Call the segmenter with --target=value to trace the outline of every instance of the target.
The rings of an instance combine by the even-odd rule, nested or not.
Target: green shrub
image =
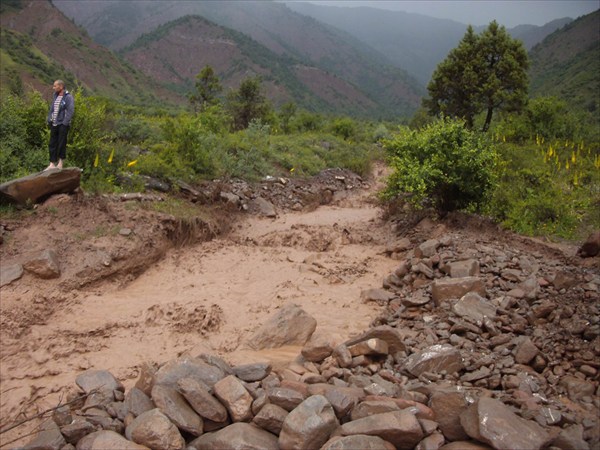
[[[484,206],[494,185],[495,179],[496,152],[484,135],[465,129],[463,121],[444,119],[435,122],[419,131],[404,130],[393,138],[384,142],[384,146],[388,154],[393,171],[383,196],[389,200],[409,193],[409,202],[417,206],[421,206],[428,201],[442,214],[450,211],[463,209],[477,211]]]
[[[47,109],[47,105],[38,93],[33,92],[26,97],[20,97],[13,95],[8,95],[0,100],[0,180],[4,181],[20,177],[40,170],[48,164],[47,140],[49,135],[45,121]]]
[[[356,135],[357,131],[357,126],[354,120],[347,118],[339,118],[334,120],[331,126],[332,133],[337,136],[343,138],[344,140],[348,140],[352,138]]]

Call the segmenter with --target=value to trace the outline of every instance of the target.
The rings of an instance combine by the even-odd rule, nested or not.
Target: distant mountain
[[[370,111],[371,117],[393,117],[410,115],[419,105],[425,88],[405,71],[394,66],[390,60],[372,48],[347,33],[292,11],[281,3],[265,1],[177,1],[143,0],[127,2],[118,2],[107,0],[84,1],[64,0],[54,0],[54,4],[77,23],[84,27],[93,38],[115,50],[124,49],[144,33],[148,33],[159,26],[188,15],[198,15],[219,25],[243,33],[285,60],[294,62],[296,74],[315,90],[321,91],[320,96],[336,97],[338,92],[319,86],[319,81],[311,78],[314,73],[324,73],[337,78],[336,84],[348,83],[368,97],[374,106]],[[360,112],[349,109],[348,114]],[[306,68],[299,71],[298,67]]]
[[[581,17],[548,36],[531,50],[530,55],[531,64],[530,71],[531,88],[529,93],[533,96],[546,95],[552,95],[565,99],[569,103],[591,111],[598,111],[600,104],[600,10],[588,15]]]
[[[560,19],[556,19],[542,26],[530,25],[520,25],[507,30],[513,38],[520,39],[523,43],[526,49],[529,50],[542,41],[545,37],[573,21],[573,18],[562,18]]]
[[[391,11],[368,7],[350,7],[328,6],[294,1],[285,3],[295,11],[345,31],[385,55],[397,66],[414,75],[424,86],[428,83],[435,68],[459,42],[464,35],[468,24],[400,11]],[[546,36],[573,19],[566,18],[553,21],[543,26],[525,25],[506,30],[514,37],[523,41],[527,50],[539,42]],[[473,27],[479,32],[486,27]]]
[[[47,0],[3,0],[0,15],[1,38],[0,43],[0,89],[4,92],[8,89],[14,91],[31,88],[50,94],[52,82],[58,78],[64,79],[71,90],[78,81],[88,94],[97,94],[138,104],[156,103],[158,98],[168,102],[171,98],[167,91],[152,80],[118,58],[107,49],[95,43],[88,35],[69,20]]]
[[[196,75],[208,64],[212,67],[225,88],[236,89],[242,80],[250,76],[260,75],[267,95],[275,104],[280,105],[285,102],[292,101],[305,108],[324,112],[364,114],[371,114],[377,109],[377,104],[352,84],[316,68],[303,65],[291,59],[279,56],[242,33],[219,26],[199,16],[185,16],[161,26],[152,32],[144,35],[121,52],[124,58],[143,72],[184,95],[193,89]]]

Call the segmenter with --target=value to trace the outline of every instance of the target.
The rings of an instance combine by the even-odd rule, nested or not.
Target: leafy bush
[[[71,125],[68,137],[67,154],[66,159],[69,165],[78,167],[82,169],[84,179],[90,174],[97,156],[99,157],[100,152],[105,148],[106,144],[111,137],[106,125],[106,101],[99,98],[84,96],[81,89],[77,89],[73,94],[75,102],[75,113]]]
[[[569,109],[566,102],[553,97],[540,97],[531,99],[523,112],[519,114],[504,115],[501,121],[495,129],[496,138],[503,141],[520,142],[525,142],[536,138],[547,141],[557,139],[580,140],[585,133],[581,118]]]
[[[0,102],[0,180],[4,181],[26,175],[32,172],[37,172],[47,165],[48,157],[47,145],[48,131],[45,122],[47,106],[40,94],[34,92],[24,98],[13,95],[6,95]]]
[[[384,194],[384,198],[391,199],[408,193],[410,202],[416,206],[422,206],[425,201],[430,201],[440,214],[455,210],[466,209],[475,211],[484,206],[494,185],[495,179],[496,154],[491,144],[482,134],[466,129],[463,122],[459,120],[441,119],[419,131],[404,130],[399,134],[384,143],[393,171]]]
[[[345,140],[349,140],[355,136],[357,132],[357,127],[355,121],[349,118],[340,118],[334,120],[331,126],[332,132],[333,134],[342,138]]]

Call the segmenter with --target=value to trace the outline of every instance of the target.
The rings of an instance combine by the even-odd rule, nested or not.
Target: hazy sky
[[[594,11],[600,8],[600,0],[460,0],[439,0],[431,1],[423,0],[419,1],[411,0],[310,0],[310,3],[333,6],[368,6],[383,9],[396,10],[454,20],[462,23],[476,25],[486,25],[494,19],[506,27],[512,27],[522,24],[542,25],[558,18],[569,17],[574,19]]]

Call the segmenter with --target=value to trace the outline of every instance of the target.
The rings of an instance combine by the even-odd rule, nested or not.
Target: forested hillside
[[[567,101],[574,106],[579,106],[591,112],[598,110],[600,95],[600,10],[582,17],[547,37],[543,42],[534,47],[530,53],[531,63],[530,75],[531,79],[531,92],[532,96],[554,95]]]
[[[173,101],[166,91],[151,79],[118,58],[110,51],[94,42],[85,32],[70,21],[47,0],[23,0],[4,3],[0,19],[1,35],[0,46],[0,84],[3,91],[19,92],[31,88],[50,93],[52,81],[59,77],[64,79],[72,89],[77,82],[89,94],[98,94],[133,103],[155,103],[159,98],[163,101]]]
[[[69,17],[86,29],[94,39],[114,50],[123,49],[144,33],[149,33],[160,25],[190,14],[199,15],[217,24],[245,34],[277,55],[297,61],[301,65],[327,72],[344,81],[353,84],[378,106],[371,111],[376,117],[412,114],[417,107],[424,92],[423,86],[404,71],[396,67],[385,56],[348,34],[310,18],[292,11],[283,4],[272,2],[251,1],[239,2],[172,2],[154,1],[114,2],[101,0],[90,2],[55,0],[55,4]],[[327,97],[335,96],[335,92],[327,92]]]
[[[327,112],[356,115],[373,113],[378,105],[353,85],[320,69],[302,65],[292,59],[279,56],[245,35],[219,26],[199,16],[186,16],[161,26],[151,33],[144,35],[131,45],[120,52],[126,60],[146,74],[183,95],[193,90],[196,75],[207,65],[214,69],[226,90],[236,89],[247,76],[260,75],[265,94],[278,106],[286,102],[293,102],[306,109]]]

